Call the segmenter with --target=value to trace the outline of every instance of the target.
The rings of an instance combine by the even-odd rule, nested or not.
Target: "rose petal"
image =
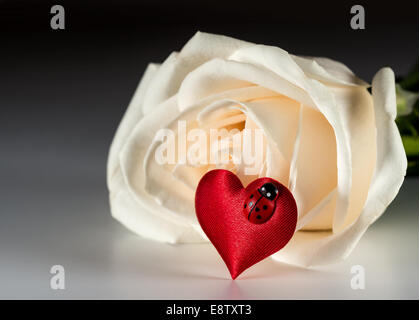
[[[291,160],[294,143],[298,126],[300,105],[296,102],[284,96],[277,96],[279,97],[269,98],[247,102],[241,102],[236,100],[230,99],[221,100],[208,106],[202,110],[198,116],[199,121],[206,122],[211,114],[219,110],[228,110],[232,108],[241,108],[254,123],[251,127],[247,124],[249,128],[260,128],[266,136],[268,145],[266,163],[267,174],[271,177],[285,184],[288,184],[289,168],[289,164]],[[247,176],[244,172],[245,164],[243,163],[238,170],[238,175],[244,184],[255,177]],[[249,145],[245,141],[244,146]]]
[[[303,217],[326,197],[337,187],[337,162],[336,139],[333,128],[321,113],[310,108],[304,107],[301,117],[300,141],[297,155],[295,159],[295,165],[296,177],[292,191],[297,203],[299,214],[299,220]],[[324,206],[324,210],[315,215],[315,219],[306,225],[306,228],[312,225],[319,230],[332,228],[334,212],[329,209],[336,209],[329,206]]]
[[[333,229],[339,228],[345,221],[348,214],[349,199],[352,181],[352,171],[350,147],[350,143],[347,130],[344,125],[343,116],[336,104],[335,98],[331,92],[322,84],[315,80],[309,80],[312,87],[310,92],[314,100],[319,107],[319,110],[329,123],[334,130],[336,140],[337,160],[337,177],[338,181],[337,188],[337,198],[335,212],[333,222]]]
[[[257,123],[255,118],[249,115],[249,110],[246,106],[243,111],[246,115],[246,120],[245,127],[244,129],[248,131],[242,134],[241,162],[237,167],[237,171],[236,173],[239,178],[244,186],[246,186],[251,182],[256,179],[257,179],[260,173],[263,169],[263,163],[265,162],[265,158],[267,141],[266,132],[263,136],[262,142],[262,146],[259,145],[260,141],[258,141],[257,136],[256,130],[261,129]],[[246,163],[246,153],[253,156],[256,163]],[[252,174],[246,170],[252,167]]]
[[[197,222],[194,207],[194,189],[189,188],[197,184],[199,180],[193,181],[195,176],[197,179],[202,170],[191,170],[188,175],[184,170],[190,166],[181,167],[185,164],[177,162],[177,165],[169,170],[156,162],[154,155],[157,148],[161,143],[157,142],[151,144],[145,156],[143,164],[144,168],[143,173],[145,177],[144,185],[145,191],[154,197],[158,203],[177,215],[188,220],[196,226]],[[178,120],[186,121],[189,124],[199,118],[198,113],[202,107],[198,105],[193,108],[188,109],[183,112],[178,111],[175,118],[169,121],[160,124],[178,133]],[[219,168],[224,167],[223,165],[217,164],[213,167]],[[230,116],[225,118],[234,121]],[[235,121],[241,121],[240,118],[236,118]],[[162,114],[161,117],[168,117]],[[225,124],[229,124],[228,120]],[[216,127],[219,123],[215,123]]]
[[[308,212],[299,214],[299,217],[297,225],[296,230],[297,231],[301,229],[309,229],[311,228],[306,226],[310,223],[315,226],[310,227],[316,230],[325,230],[330,229],[331,223],[329,223],[333,221],[333,214],[335,209],[336,203],[336,187],[326,196],[318,203],[311,209]]]
[[[182,82],[186,75],[199,66],[215,57],[223,58],[228,56],[238,48],[252,45],[249,43],[228,37],[205,33],[197,32],[182,49],[179,53],[172,53],[161,66],[148,88],[144,101],[143,112],[147,113],[157,105],[168,99],[177,93]]]
[[[305,108],[303,104],[300,104],[299,111],[299,115],[297,128],[296,135],[294,142],[290,164],[288,183],[288,187],[291,192],[294,193],[297,177],[298,172],[297,169],[297,163],[300,145],[301,139],[302,126],[303,118],[303,113]],[[300,211],[298,211],[298,215],[300,215]]]
[[[368,86],[368,83],[357,77],[348,67],[341,63],[328,58],[318,57],[303,57],[292,55],[291,56],[304,72],[306,75],[318,80],[331,84],[335,84],[351,86]]]
[[[396,104],[394,74],[390,68],[384,68],[377,73],[373,80],[373,97],[375,117],[375,122],[377,130],[377,162],[365,205],[359,217],[342,231],[335,234],[331,232],[314,232],[298,231],[288,245],[280,252],[272,256],[274,259],[288,263],[306,266],[335,263],[347,257],[368,227],[381,215],[396,196],[403,182],[407,166],[407,161],[399,132],[394,120],[396,116]]]
[[[149,174],[145,169],[146,161],[149,154],[149,150],[153,143],[156,133],[162,126],[166,127],[177,118],[180,112],[176,106],[176,97],[174,97],[159,106],[153,111],[145,116],[136,126],[121,151],[120,156],[121,169],[127,188],[131,193],[139,204],[152,214],[166,220],[175,221],[178,219],[180,224],[190,224],[191,220],[181,214],[177,210],[173,211],[163,206],[157,201],[155,196],[150,195],[146,188],[148,184]],[[162,165],[158,167],[163,173]],[[195,226],[190,225],[192,230]],[[154,159],[154,153],[152,158]]]
[[[200,229],[191,227],[190,224],[183,223],[178,219],[172,219],[170,215],[164,216],[156,215],[154,211],[151,211],[136,200],[132,193],[128,188],[120,171],[119,170],[113,178],[118,185],[118,191],[111,194],[111,208],[112,216],[120,222],[126,227],[137,234],[152,240],[171,243],[194,242],[203,242],[207,241],[205,235],[199,231]]]
[[[149,64],[142,78],[120,123],[116,132],[109,151],[107,166],[108,187],[112,190],[112,177],[119,168],[119,160],[118,155],[127,138],[142,116],[142,112],[141,110],[145,94],[151,80],[155,75],[160,65],[153,64]]]
[[[142,172],[140,171],[136,174],[143,174],[145,178],[144,183],[144,188],[147,193],[153,196],[156,201],[162,206],[168,209],[176,215],[193,223],[197,223],[194,206],[194,190],[193,190],[173,176],[173,168],[170,166],[166,167],[156,162],[155,156],[157,148],[162,143],[159,141],[150,142],[147,152],[144,157],[142,165]],[[177,110],[176,117],[169,122],[164,123],[160,122],[160,124],[176,133],[178,132],[179,120],[183,120],[190,124],[197,116],[199,108],[192,108],[182,113],[174,106],[172,107]],[[176,157],[177,163],[181,163],[179,159]],[[175,149],[178,153],[179,145]],[[166,119],[170,118],[162,114]],[[138,139],[142,138],[139,133]],[[187,160],[185,156],[185,161]]]
[[[219,94],[225,90],[229,90],[250,87],[254,85],[260,86],[315,108],[316,106],[306,91],[300,87],[281,77],[272,71],[246,63],[224,60],[216,58],[202,65],[187,75],[180,88],[178,99],[180,108],[185,109],[193,105],[207,97],[215,94]]]
[[[359,215],[365,203],[376,163],[377,155],[377,142],[373,98],[365,87],[351,87],[334,87],[330,88],[335,97],[337,104],[341,110],[350,142],[352,165],[352,182],[348,212],[345,222],[340,227],[342,228],[353,222]],[[339,229],[334,229],[335,233]]]

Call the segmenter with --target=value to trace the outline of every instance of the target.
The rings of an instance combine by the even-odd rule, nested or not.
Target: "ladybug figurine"
[[[264,183],[261,187],[257,189],[249,195],[246,199],[244,206],[244,213],[249,221],[256,224],[261,224],[269,220],[274,212],[276,207],[276,201],[278,197],[279,192],[277,187],[272,183]]]

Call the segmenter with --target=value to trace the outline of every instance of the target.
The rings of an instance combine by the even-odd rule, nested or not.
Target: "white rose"
[[[289,186],[296,200],[299,213],[297,231],[286,247],[272,256],[276,260],[305,266],[332,263],[347,257],[367,228],[380,216],[395,197],[404,179],[407,162],[399,133],[395,123],[396,105],[394,75],[391,69],[385,68],[378,72],[372,81],[372,95],[367,91],[368,84],[357,78],[344,64],[324,58],[305,58],[292,55],[279,48],[255,44],[217,35],[197,33],[180,52],[172,53],[162,65],[150,64],[147,69],[118,129],[110,150],[107,175],[112,215],[128,228],[143,237],[170,243],[208,242],[197,221],[194,208],[194,197],[196,185],[203,174],[214,167],[213,165],[191,166],[187,164],[171,165],[159,165],[153,154],[156,148],[155,134],[162,128],[175,128],[179,119],[206,128],[224,126],[259,128],[265,133],[266,147],[263,163],[259,169],[259,176],[269,176]],[[233,164],[231,168],[245,184],[258,176],[247,176]]]

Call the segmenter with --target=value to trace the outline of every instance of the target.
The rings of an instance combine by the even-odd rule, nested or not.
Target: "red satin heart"
[[[195,197],[195,207],[198,220],[202,228],[221,256],[229,269],[232,279],[234,279],[246,269],[283,248],[292,237],[295,231],[297,220],[297,207],[292,193],[282,184],[271,178],[260,178],[253,181],[245,189],[237,176],[228,170],[212,170],[203,176],[198,185]],[[267,222],[255,223],[256,219],[248,216],[248,205],[256,207],[262,202],[252,202],[250,197],[256,200],[267,201],[266,197],[262,199],[259,196],[261,188],[267,183],[272,183],[278,191],[272,215],[267,214],[261,218]],[[262,213],[263,207],[258,208],[258,212]],[[269,206],[264,206],[266,210]],[[255,210],[251,214],[255,214]]]

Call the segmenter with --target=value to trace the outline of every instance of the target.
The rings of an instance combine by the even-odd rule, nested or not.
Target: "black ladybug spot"
[[[261,216],[259,215],[258,214],[256,218],[258,219],[261,219]]]
[[[255,210],[257,212],[260,210],[259,207],[256,207]]]
[[[267,205],[264,205],[263,208],[265,210],[267,210],[268,206],[267,208]]]
[[[244,208],[248,207],[247,206],[247,204],[244,204]]]
[[[253,198],[254,195],[252,194],[251,193],[250,198]]]
[[[259,193],[264,197],[270,200],[274,200],[276,196],[278,193],[278,189],[274,184],[270,183],[266,183],[259,189]]]

